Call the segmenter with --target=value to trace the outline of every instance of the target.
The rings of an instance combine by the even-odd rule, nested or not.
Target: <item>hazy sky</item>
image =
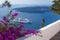
[[[36,5],[51,5],[52,4],[52,0],[7,0],[12,3],[10,4],[25,4]],[[0,0],[0,4],[4,2],[6,0]]]

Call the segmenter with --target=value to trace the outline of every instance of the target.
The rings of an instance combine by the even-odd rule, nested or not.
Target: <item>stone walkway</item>
[[[55,36],[50,39],[51,40],[60,40],[60,30]]]

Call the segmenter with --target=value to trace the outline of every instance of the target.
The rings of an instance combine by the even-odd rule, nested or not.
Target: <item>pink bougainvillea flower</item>
[[[21,32],[16,29],[18,28],[11,28],[9,29],[11,34],[16,38],[17,37],[19,37],[20,33]]]
[[[32,30],[31,29],[32,34],[35,34],[39,32],[40,31]]]
[[[11,33],[16,31],[17,28],[9,27],[9,29],[8,29]]]
[[[30,30],[26,30],[28,31],[24,32],[25,35],[30,34],[33,32]]]
[[[16,32],[14,36],[16,37],[14,38],[19,38],[21,36],[19,32],[18,32],[17,33]]]
[[[7,18],[7,17],[4,16],[3,18],[4,22],[9,22]]]
[[[8,36],[9,40],[16,40],[13,35],[9,35],[11,36]]]
[[[9,40],[9,38],[5,37],[5,39],[3,40]]]
[[[1,33],[0,36],[0,40],[3,40],[3,37]]]
[[[11,18],[10,20],[13,20],[18,14],[19,13],[14,13]]]
[[[24,32],[25,35],[33,33],[31,34],[35,34],[39,32],[40,31],[32,30],[26,30],[28,31]]]
[[[1,20],[2,24],[3,22],[5,26],[8,25],[8,21],[9,23],[7,16],[6,18],[4,15],[3,20]]]
[[[19,27],[16,29],[19,31],[24,30],[24,28],[23,23],[20,23]]]
[[[22,25],[20,25],[18,29],[19,31],[24,30],[24,26]]]
[[[0,31],[0,34],[2,34],[2,31]]]
[[[18,15],[18,13],[15,13],[11,16],[14,17]]]
[[[9,24],[6,22],[4,22],[4,26],[7,26]]]
[[[9,27],[8,31],[9,29],[9,31],[13,30],[13,27]]]
[[[21,31],[17,30],[17,28],[15,28],[12,30],[11,31],[12,34],[15,38],[20,37],[20,32]]]

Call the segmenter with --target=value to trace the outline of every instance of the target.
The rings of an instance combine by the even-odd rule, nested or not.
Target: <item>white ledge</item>
[[[60,32],[60,20],[58,20],[54,22],[38,30],[41,31],[41,34],[39,32],[37,37],[37,35],[28,35],[18,39],[16,40],[50,40],[50,38],[54,36],[59,30]],[[43,35],[43,37],[40,37],[39,35]]]
[[[54,25],[60,22],[60,20],[58,20],[54,22],[38,30],[44,30],[52,26],[53,25]]]

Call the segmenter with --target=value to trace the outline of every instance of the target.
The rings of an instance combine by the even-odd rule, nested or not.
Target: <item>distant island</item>
[[[51,11],[50,8],[51,7],[43,6],[39,6],[35,7],[24,7],[18,8],[14,8],[14,10],[21,12],[32,13],[42,13]]]

